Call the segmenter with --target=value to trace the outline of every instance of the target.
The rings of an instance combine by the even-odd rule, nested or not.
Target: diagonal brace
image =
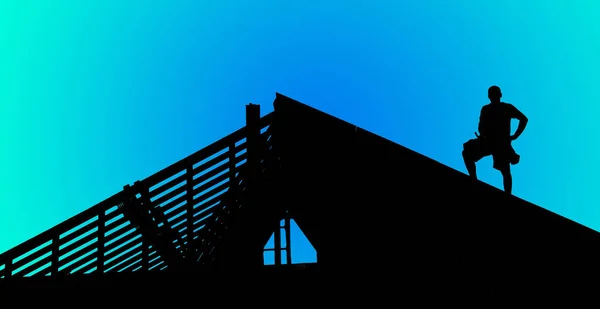
[[[148,244],[152,245],[163,258],[165,263],[172,269],[178,270],[185,268],[185,248],[181,238],[177,232],[171,229],[170,225],[161,209],[153,206],[148,196],[148,190],[143,182],[137,181],[132,188],[128,185],[124,186],[125,198],[123,202],[119,207],[124,215],[141,234]],[[176,249],[177,241],[180,245],[180,250]],[[138,198],[138,192],[141,197]]]

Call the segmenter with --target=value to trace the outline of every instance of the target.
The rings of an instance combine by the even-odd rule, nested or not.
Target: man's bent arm
[[[517,110],[514,116],[514,118],[515,118],[519,120],[519,123],[517,128],[513,136],[512,137],[513,140],[517,139],[523,132],[526,127],[528,122],[528,118],[521,112]]]

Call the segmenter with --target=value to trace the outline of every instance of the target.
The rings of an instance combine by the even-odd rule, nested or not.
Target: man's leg
[[[510,170],[510,168],[505,168],[501,170],[501,172],[503,177],[504,191],[508,193],[508,194],[512,194],[512,176]]]
[[[472,156],[467,150],[463,150],[462,153],[463,159],[468,173],[472,178],[477,179],[476,168],[476,163],[472,158]]]
[[[508,149],[510,156],[510,163],[511,165],[515,165],[519,163],[520,161],[520,155],[518,155],[512,146],[513,145],[509,145]]]
[[[504,191],[509,194],[512,194],[512,184],[511,165],[514,161],[516,153],[510,144],[505,144],[501,143],[496,145],[493,152],[494,168],[500,171],[503,177]]]
[[[476,162],[485,156],[490,154],[486,144],[483,140],[479,139],[472,139],[467,142],[463,144],[463,149],[462,154],[466,169],[467,169],[468,173],[473,179],[477,180],[476,166]]]

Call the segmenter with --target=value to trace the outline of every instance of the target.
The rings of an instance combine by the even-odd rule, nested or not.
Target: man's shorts
[[[487,156],[492,155],[493,159],[493,168],[501,171],[506,170],[510,170],[510,164],[518,164],[519,158],[509,141],[505,142],[497,142],[491,141],[485,138],[478,138],[476,139],[472,139],[462,145],[467,157],[475,162]]]

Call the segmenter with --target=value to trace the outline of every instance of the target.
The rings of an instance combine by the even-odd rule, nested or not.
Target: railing
[[[242,172],[236,175],[230,173],[230,186],[227,193],[229,194],[213,207],[212,214],[208,219],[205,226],[194,239],[196,243],[194,247],[199,251],[194,257],[194,260],[202,265],[209,265],[215,258],[214,251],[224,240],[225,229],[236,214],[236,210],[242,207],[246,206],[246,195],[248,187],[248,181]],[[259,174],[264,175],[268,170],[276,165],[274,158],[273,145],[271,130],[271,121],[272,116],[262,118],[259,124],[261,129],[260,134],[258,151],[259,157],[257,164]],[[260,177],[256,180],[260,181]]]
[[[128,197],[124,190],[102,202],[0,255],[0,278],[31,276],[53,276],[57,275],[162,270],[168,267],[163,258],[151,244],[129,220],[125,217],[121,208]],[[178,233],[182,243],[177,244],[177,249],[184,253],[182,246],[188,246],[189,239],[198,239],[205,236],[201,232],[206,225],[215,221],[214,210],[223,208],[223,194],[240,182],[240,171],[246,162],[246,126],[141,181],[144,187],[150,189],[146,193],[151,202],[151,206],[163,211],[167,224]],[[274,113],[270,113],[260,119],[262,141],[269,141],[269,126]],[[134,192],[139,196],[141,192]]]

